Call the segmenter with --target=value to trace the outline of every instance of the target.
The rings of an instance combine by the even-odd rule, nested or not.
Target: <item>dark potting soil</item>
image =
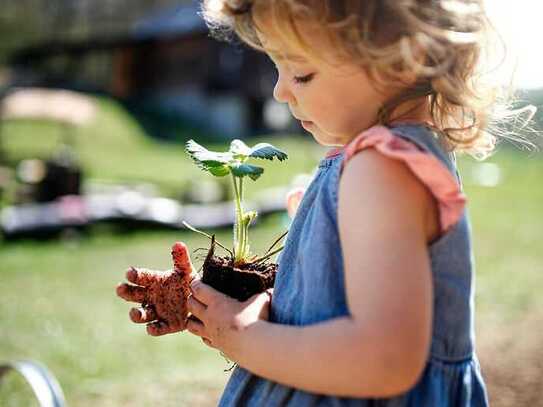
[[[274,263],[268,263],[264,261],[254,264],[246,264],[247,268],[240,269],[236,267],[232,267],[232,260],[228,257],[208,256],[203,266],[203,271],[202,282],[209,285],[227,295],[241,301],[245,301],[255,294],[262,292],[269,288],[273,287],[278,266]]]

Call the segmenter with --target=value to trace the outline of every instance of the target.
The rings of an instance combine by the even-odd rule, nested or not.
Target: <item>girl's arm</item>
[[[431,195],[403,163],[383,156],[371,148],[358,153],[346,164],[339,186],[338,221],[344,259],[345,283],[350,316],[302,327],[281,325],[258,320],[232,331],[230,338],[223,343],[222,349],[230,358],[257,375],[286,385],[321,394],[352,397],[388,397],[405,392],[416,383],[425,366],[430,346],[433,296],[429,257],[426,249],[428,216],[434,203]],[[222,315],[208,304],[207,311],[216,314],[213,319],[207,314],[205,324],[217,325]]]

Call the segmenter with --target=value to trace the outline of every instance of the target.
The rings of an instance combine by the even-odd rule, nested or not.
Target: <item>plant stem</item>
[[[243,258],[243,250],[242,246],[241,237],[242,220],[243,214],[240,199],[240,195],[234,174],[232,172],[232,176],[234,187],[235,198],[236,212],[236,220],[234,226],[235,255],[234,263],[236,263]]]
[[[240,259],[244,259],[247,254],[247,246],[248,224],[245,224],[245,215],[243,205],[243,177],[240,177],[239,181],[240,201],[241,215],[242,223],[240,226],[241,251]]]
[[[266,252],[265,254],[267,254],[286,234],[287,236],[287,234],[289,230],[285,231],[270,247]]]
[[[252,264],[255,264],[262,261],[280,251],[285,247],[283,246],[281,246],[281,247],[266,255],[260,258],[253,261]]]
[[[238,251],[238,232],[237,225],[239,221],[239,209],[238,202],[237,204],[239,194],[238,193],[237,185],[235,176],[232,173],[232,178],[234,190],[235,215],[235,219],[233,227],[234,237],[234,250],[235,256],[237,259]]]
[[[212,240],[212,236],[204,232],[197,229],[189,224],[185,221],[182,221],[182,224],[189,229],[196,232],[201,234],[207,237],[211,240]],[[234,255],[228,248],[227,248],[217,241],[217,239],[215,239],[215,243],[221,247],[228,252],[229,252],[233,259]]]

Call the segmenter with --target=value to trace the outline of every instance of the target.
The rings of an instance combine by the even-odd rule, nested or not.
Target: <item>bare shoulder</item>
[[[396,361],[400,369],[407,369],[409,377],[416,378],[423,368],[430,342],[432,314],[432,282],[430,261],[426,241],[425,218],[430,195],[425,188],[402,162],[387,157],[372,148],[359,152],[346,163],[339,185],[338,210],[338,225],[344,263],[345,284],[348,306],[355,324],[364,332],[370,332],[376,350],[385,350],[382,357],[390,361]]]
[[[433,195],[402,161],[388,157],[372,148],[357,152],[345,165],[339,184],[338,211],[338,216],[351,219],[365,216],[376,217],[386,223],[396,222],[395,227],[399,228],[404,226],[414,233],[418,230],[422,231],[426,243],[432,240],[439,234],[439,217],[437,203]]]

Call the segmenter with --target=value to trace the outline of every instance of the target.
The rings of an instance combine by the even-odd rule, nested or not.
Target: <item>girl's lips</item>
[[[304,127],[305,128],[310,126],[311,124],[312,126],[312,122],[310,121],[301,121],[302,127]]]

